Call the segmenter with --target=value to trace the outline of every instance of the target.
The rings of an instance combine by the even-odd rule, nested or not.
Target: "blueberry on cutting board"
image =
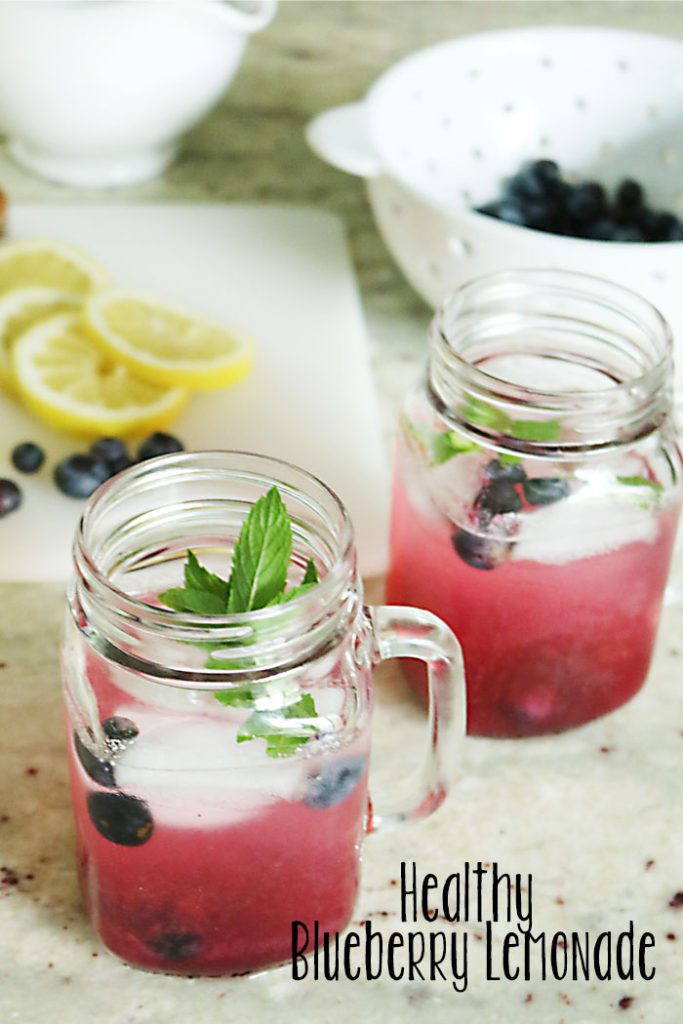
[[[117,437],[108,436],[99,439],[93,443],[90,449],[90,455],[98,461],[107,465],[110,477],[133,465],[133,461],[123,440]]]
[[[17,470],[23,473],[32,474],[38,471],[42,466],[45,460],[45,451],[38,445],[31,442],[27,442],[16,445],[11,454],[12,463]]]
[[[0,479],[0,519],[19,508],[22,502],[22,493],[19,487],[13,481],[6,479]]]
[[[97,488],[109,478],[110,474],[109,468],[105,462],[86,454],[75,454],[66,457],[59,462],[55,470],[54,477],[57,486],[65,495],[75,498],[89,498]]]
[[[154,826],[152,817],[146,803],[136,797],[120,793],[91,792],[88,796],[87,801],[88,811],[93,825],[104,838],[116,844],[133,847],[143,845],[152,837]]]
[[[333,762],[324,766],[319,774],[309,777],[304,801],[309,807],[322,808],[329,808],[342,802],[356,787],[363,775],[366,763],[365,758],[358,757]]]
[[[175,436],[161,432],[156,432],[149,437],[143,442],[138,451],[138,459],[142,461],[163,455],[176,453],[184,450],[183,444]]]
[[[107,788],[116,788],[116,783],[113,766],[110,762],[104,761],[95,756],[83,742],[77,733],[73,733],[74,747],[79,760],[84,770],[89,777],[98,784]]]

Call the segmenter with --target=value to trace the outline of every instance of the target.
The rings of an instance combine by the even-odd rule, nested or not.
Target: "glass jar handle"
[[[410,799],[405,800],[407,806],[378,814],[373,810],[368,831],[373,832],[423,818],[433,813],[445,799],[453,777],[460,746],[466,730],[466,708],[465,679],[461,647],[451,630],[441,619],[427,611],[409,607],[380,606],[367,609],[372,627],[374,663],[395,658],[412,658],[425,662],[428,674],[428,722],[427,729],[428,747]]]

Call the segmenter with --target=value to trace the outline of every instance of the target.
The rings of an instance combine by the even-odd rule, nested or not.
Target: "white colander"
[[[371,205],[381,232],[407,279],[428,302],[437,306],[456,285],[485,272],[514,267],[556,267],[588,272],[623,283],[650,299],[667,316],[678,338],[677,390],[683,397],[683,243],[618,243],[566,238],[503,223],[473,212],[473,207],[499,197],[502,180],[516,172],[524,161],[544,156],[556,159],[564,170],[580,178],[596,178],[611,188],[626,175],[644,183],[651,205],[683,215],[683,42],[654,35],[599,28],[536,28],[487,33],[444,42],[400,61],[379,78],[363,102],[330,109],[309,123],[307,134],[311,147],[331,164],[367,179]]]

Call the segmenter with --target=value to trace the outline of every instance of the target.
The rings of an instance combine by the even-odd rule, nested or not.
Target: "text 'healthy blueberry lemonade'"
[[[653,307],[625,290],[582,275],[531,271],[491,275],[462,288],[436,317],[431,331],[432,352],[427,383],[409,396],[404,409],[395,480],[388,601],[429,607],[455,630],[463,646],[468,682],[468,730],[475,735],[510,737],[560,731],[591,720],[623,704],[638,691],[648,672],[681,502],[681,464],[671,421],[671,344],[666,325]]]
[[[465,726],[460,651],[450,631],[429,612],[364,608],[348,515],[331,491],[304,472],[275,461],[237,453],[199,453],[154,459],[117,477],[96,494],[85,513],[75,544],[76,575],[67,620],[63,659],[79,875],[88,913],[107,947],[129,963],[149,969],[186,974],[236,974],[283,962],[290,956],[293,921],[335,932],[349,923],[358,891],[360,844],[370,826],[367,775],[372,703],[371,668],[380,658],[408,655],[426,661],[431,682],[430,765],[421,791],[397,818],[420,817],[441,804],[451,772],[452,750]]]

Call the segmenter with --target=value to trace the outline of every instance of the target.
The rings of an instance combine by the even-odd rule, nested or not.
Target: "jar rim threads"
[[[669,325],[653,305],[628,289],[590,275],[558,270],[522,269],[485,275],[461,286],[436,314],[430,329],[431,353],[428,382],[436,407],[446,419],[478,438],[530,454],[564,456],[628,444],[658,428],[670,412],[672,400],[672,339]],[[527,360],[525,384],[498,370],[502,358]],[[542,380],[530,385],[528,368],[533,363]],[[583,371],[579,386],[571,383]]]

